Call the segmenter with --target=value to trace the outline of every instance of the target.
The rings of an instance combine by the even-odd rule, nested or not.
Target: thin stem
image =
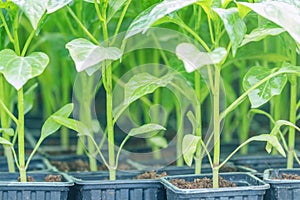
[[[32,40],[36,32],[34,29],[30,34],[26,41],[26,42],[22,51],[21,56],[25,56],[25,55]]]
[[[21,182],[26,182],[27,180],[26,176],[25,159],[25,148],[24,143],[25,145],[24,122],[24,98],[23,89],[22,87],[19,91],[18,89],[18,117],[19,121],[18,132],[18,145],[19,159],[20,169],[19,167],[20,173],[20,178]]]
[[[89,32],[79,19],[69,6],[66,6],[68,11],[70,14],[72,16],[79,26],[84,32],[92,41],[93,42],[98,45],[100,44],[96,38]]]
[[[19,126],[19,122],[17,118],[11,113],[2,100],[1,98],[0,101],[0,106],[8,115],[16,124],[18,126]]]
[[[196,106],[196,120],[198,124],[197,125],[196,132],[196,136],[202,138],[202,125],[201,108],[201,104],[199,103],[200,104]],[[195,162],[195,174],[200,174],[201,172],[202,159],[201,156],[202,153],[201,148],[201,144],[199,144],[196,151],[196,156],[197,160]],[[195,91],[198,101],[199,102],[200,102],[201,90],[201,77],[199,72],[197,71],[194,72],[195,80]]]
[[[220,111],[219,113],[220,105],[220,71],[218,67],[216,67],[215,70],[215,86],[214,88],[215,92],[213,96],[213,108],[214,130],[213,134],[214,136],[214,156],[213,161],[214,159],[213,168],[213,188],[218,188],[219,184],[219,172],[220,152]]]
[[[114,38],[112,42],[113,45],[116,39],[117,34],[118,34],[121,27],[121,25],[122,23],[128,8],[132,0],[128,0],[124,8],[118,21],[117,27],[114,34]]]
[[[8,37],[12,44],[13,42],[14,44],[14,40],[12,34],[11,34],[5,19],[2,12],[2,8],[1,10],[0,15],[1,21],[2,19],[3,25],[4,27]]]

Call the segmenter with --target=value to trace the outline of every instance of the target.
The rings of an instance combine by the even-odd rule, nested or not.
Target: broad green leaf
[[[145,137],[153,137],[153,132],[157,133],[158,131],[162,131],[167,130],[162,126],[158,124],[150,123],[148,124],[147,124],[140,126],[141,127],[131,129],[128,134],[130,136],[139,136],[143,135]]]
[[[201,140],[201,138],[197,136],[189,134],[190,135],[185,135],[183,139],[182,145],[183,157],[185,161],[188,166],[191,166],[193,161],[194,155],[197,149],[198,145],[198,144]]]
[[[14,130],[11,128],[0,128],[0,133],[3,133],[9,136],[14,136]]]
[[[225,28],[232,44],[232,51],[234,56],[235,56],[237,48],[238,48],[242,41],[246,32],[246,26],[244,22],[240,17],[238,13],[238,9],[236,8],[223,9],[219,8],[214,8],[213,10],[217,13],[222,20]]]
[[[277,137],[273,135],[267,134],[260,134],[262,135],[254,136],[250,138],[245,142],[244,143],[244,144],[247,143],[254,141],[264,141],[270,144],[284,157],[286,157],[286,154]],[[269,151],[268,153],[270,153]]]
[[[255,108],[256,108],[262,105],[270,100],[273,96],[278,95],[280,94],[284,87],[287,81],[287,79],[286,75],[282,74],[281,74],[270,79],[265,82],[248,94],[252,106],[250,107]],[[274,70],[267,68],[258,66],[256,67],[252,67],[247,73],[244,78],[243,82],[243,86],[245,90],[247,90],[261,81],[267,77],[274,72]]]
[[[258,3],[253,3],[239,2],[237,3],[246,6],[252,9],[253,11],[267,19],[277,24],[286,30],[294,39],[297,43],[300,43],[300,19],[299,21],[300,15],[300,10],[297,6],[283,2],[277,1],[268,1],[264,2]]]
[[[169,84],[172,80],[173,76],[169,74],[166,75],[160,78],[158,78],[149,74],[144,72],[134,76],[125,84],[124,89],[125,96],[124,99],[124,105],[128,105],[135,101],[141,97],[154,92],[157,88],[162,87],[164,87]]]
[[[32,109],[34,102],[35,93],[35,89],[36,89],[38,85],[37,83],[33,85],[24,93],[24,114],[26,114]]]
[[[253,30],[250,34],[246,35],[240,46],[243,46],[247,44],[248,43],[252,42],[259,41],[269,36],[275,36],[280,34],[284,32],[285,32],[285,30],[281,28],[267,27],[260,27],[262,28],[257,28]]]
[[[28,18],[31,24],[36,31],[39,22],[43,15],[46,11],[48,3],[49,0],[10,0],[14,3],[23,11]]]
[[[168,143],[166,139],[167,138],[165,138],[161,136],[153,136],[155,137],[148,138],[147,142],[148,141],[149,141],[151,145],[156,146],[162,148],[166,148],[168,147]]]
[[[201,52],[197,47],[192,44],[188,43],[180,43],[176,48],[176,54],[180,60],[181,59],[184,63],[184,65],[187,72],[192,72],[206,65],[214,64],[218,64],[219,63],[226,57],[227,53],[226,49],[221,47],[217,48],[213,51],[208,53],[206,52]]]
[[[122,54],[121,50],[115,47],[104,47],[96,45],[89,41],[85,39],[81,38],[73,40],[72,41],[66,44],[66,47],[69,51],[71,56],[75,63],[76,69],[79,73],[80,72],[89,68],[95,67],[95,66],[100,64],[102,61],[107,60],[115,60],[119,59],[122,55]]]
[[[270,134],[271,135],[277,137],[278,137],[279,132],[281,127],[284,126],[288,126],[292,127],[297,130],[300,131],[300,128],[295,125],[292,123],[288,121],[284,120],[280,120],[276,121],[275,125],[272,130]],[[266,151],[270,153],[272,149],[273,144],[268,142],[266,146]]]
[[[61,126],[62,125],[58,123],[52,118],[57,116],[60,117],[65,117],[67,118],[72,113],[74,105],[72,103],[66,105],[49,117],[45,122],[42,127],[41,134],[41,139],[43,140],[47,137],[56,132]]]
[[[14,51],[13,51],[9,49],[5,49],[0,52],[0,73],[2,73],[5,77],[8,82],[18,90],[26,84],[28,80],[33,78],[41,74],[42,74],[49,62],[49,59],[47,55],[41,52],[37,52],[33,53],[28,56],[24,57],[17,56]]]
[[[91,131],[93,130],[89,130],[87,126],[83,123],[77,120],[65,117],[59,116],[53,116],[53,120],[57,123],[68,128],[77,132],[81,136],[91,136]]]
[[[4,138],[2,137],[0,137],[0,144],[9,146],[13,146],[13,144]]]
[[[140,14],[137,17],[131,24],[128,29],[125,39],[130,37],[139,33],[145,33],[147,30],[153,23],[167,15],[177,10],[179,10],[198,1],[199,0],[165,0],[145,10]]]
[[[61,8],[62,8],[68,4],[72,2],[72,0],[50,0],[48,1],[47,10],[47,14],[53,13],[54,12],[60,9]]]

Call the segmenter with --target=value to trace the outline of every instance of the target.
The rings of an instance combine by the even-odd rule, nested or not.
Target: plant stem
[[[182,154],[182,144],[184,132],[183,134],[183,115],[181,113],[181,108],[180,104],[176,101],[175,107],[176,107],[177,126],[177,142],[176,149],[177,161],[176,159],[177,166],[183,166],[184,162]]]
[[[15,172],[14,160],[10,146],[9,148],[8,148],[4,146],[3,145],[4,149],[4,153],[7,159],[8,166],[9,172]],[[0,113],[1,125],[2,128],[9,128],[10,126],[10,121],[9,117],[5,111],[5,110],[0,109]],[[4,80],[3,75],[0,75],[0,98],[3,102],[5,94],[4,87]],[[9,141],[10,141],[10,136],[6,134],[3,134],[3,138],[4,138]]]
[[[220,151],[220,106],[219,108],[220,102],[219,103],[220,99],[219,100],[220,93],[220,69],[217,67],[215,67],[215,81],[213,97],[213,119],[214,127],[213,131],[214,137],[214,154],[213,161],[214,159],[213,174],[213,188],[218,188],[219,184],[218,185],[219,177],[219,171]]]
[[[104,83],[105,81],[106,97],[106,108],[107,126],[108,144],[109,164],[109,170],[110,180],[115,180],[116,178],[116,173],[114,145],[114,134],[113,113],[113,105],[112,88],[113,90],[112,81],[112,69],[111,65],[106,66],[108,65],[105,64],[105,75],[103,78]],[[103,11],[103,20],[102,24],[103,36],[105,42],[107,42],[108,38],[108,34],[107,23],[106,14],[108,3],[107,1],[104,2]]]
[[[294,124],[296,123],[296,114],[297,94],[297,77],[296,75],[292,75],[290,79],[290,117],[289,121]],[[293,168],[293,155],[295,144],[295,129],[292,127],[289,128],[288,144],[289,148],[288,153],[287,164],[287,168]]]
[[[68,11],[70,14],[72,16],[79,26],[84,32],[91,40],[93,42],[98,45],[99,45],[99,43],[97,39],[90,33],[82,23],[80,20],[75,14],[69,6],[66,6]]]
[[[201,107],[200,99],[201,97],[201,77],[199,72],[197,71],[195,71],[195,91],[199,104],[196,108],[197,109],[195,113],[196,113],[196,118],[197,124],[196,133],[195,133],[198,137],[202,138],[202,121],[201,112],[202,114]],[[199,143],[196,151],[195,170],[195,174],[200,174],[201,172],[201,167],[202,163],[201,152],[202,147],[201,143]]]
[[[18,89],[18,118],[19,122],[18,131],[18,152],[19,162],[20,168],[19,166],[20,174],[20,181],[22,182],[26,182],[27,180],[26,176],[25,159],[25,151],[24,128],[24,98],[23,89],[22,87],[19,91]]]

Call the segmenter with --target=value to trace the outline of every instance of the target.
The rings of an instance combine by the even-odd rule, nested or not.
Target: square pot
[[[265,200],[298,200],[300,197],[300,180],[293,180],[279,179],[281,178],[283,173],[291,174],[295,174],[299,176],[300,176],[300,169],[269,169],[264,172],[264,181],[269,184],[270,184],[270,188],[267,192],[265,196]]]
[[[123,172],[117,173],[117,180],[113,181],[108,181],[109,177],[108,173],[99,172],[91,173],[93,172],[81,173],[70,173],[73,175],[75,184],[72,188],[70,193],[69,200],[134,200],[164,200],[166,196],[165,197],[165,192],[162,184],[161,184],[159,179],[155,180],[151,179],[147,180],[137,180],[133,178],[141,172],[135,172]]]
[[[212,174],[194,175],[168,176],[161,179],[162,183],[166,186],[167,200],[192,200],[196,199],[207,200],[217,200],[224,199],[237,200],[244,199],[263,200],[264,195],[266,191],[270,186],[264,182],[253,175],[246,173],[221,173],[220,176],[227,180],[232,182],[238,185],[238,187],[222,188],[212,189],[214,188],[208,189],[181,189],[175,186],[169,182],[169,180],[176,179],[184,179],[187,181],[192,181],[196,178],[202,178],[206,177],[208,178],[212,178]]]
[[[68,194],[70,187],[74,184],[71,179],[67,176],[63,174],[63,182],[43,182],[44,178],[49,174],[58,174],[56,173],[43,172],[45,173],[28,173],[28,175],[32,176],[36,182],[30,182],[22,183],[17,181],[19,176],[19,173],[0,173],[0,200],[58,200],[67,200]]]

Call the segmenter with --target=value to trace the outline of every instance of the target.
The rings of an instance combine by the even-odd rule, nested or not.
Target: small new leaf
[[[9,136],[14,136],[14,130],[11,128],[0,128],[0,133],[3,133]]]
[[[158,124],[148,123],[150,124],[146,124],[141,126],[140,127],[131,129],[129,133],[127,134],[132,137],[137,136],[142,136],[142,135],[146,137],[149,137],[150,134],[152,138],[151,132],[152,134],[153,132],[157,133],[158,131],[162,131],[167,130],[164,127]]]
[[[161,136],[155,136],[148,139],[148,140],[151,144],[152,145],[157,147],[164,148],[168,147],[168,143],[166,139],[167,138],[165,138]]]
[[[57,131],[61,126],[62,125],[58,123],[52,118],[56,116],[65,117],[67,118],[72,113],[74,105],[71,103],[66,105],[52,115],[47,119],[42,127],[41,134],[41,139],[43,140],[49,136]]]
[[[194,135],[188,134],[190,135],[185,135],[183,139],[182,145],[183,157],[185,161],[188,166],[191,166],[193,161],[194,155],[197,149],[198,145],[202,138]]]
[[[190,73],[206,65],[214,64],[218,64],[219,63],[226,57],[227,53],[226,49],[222,47],[218,48],[217,48],[213,51],[208,53],[200,51],[199,49],[192,44],[188,43],[180,43],[176,48],[176,54],[180,60],[181,59],[184,63],[184,65],[187,72]]]
[[[2,137],[0,137],[0,144],[9,146],[13,146],[13,144],[4,138]]]

